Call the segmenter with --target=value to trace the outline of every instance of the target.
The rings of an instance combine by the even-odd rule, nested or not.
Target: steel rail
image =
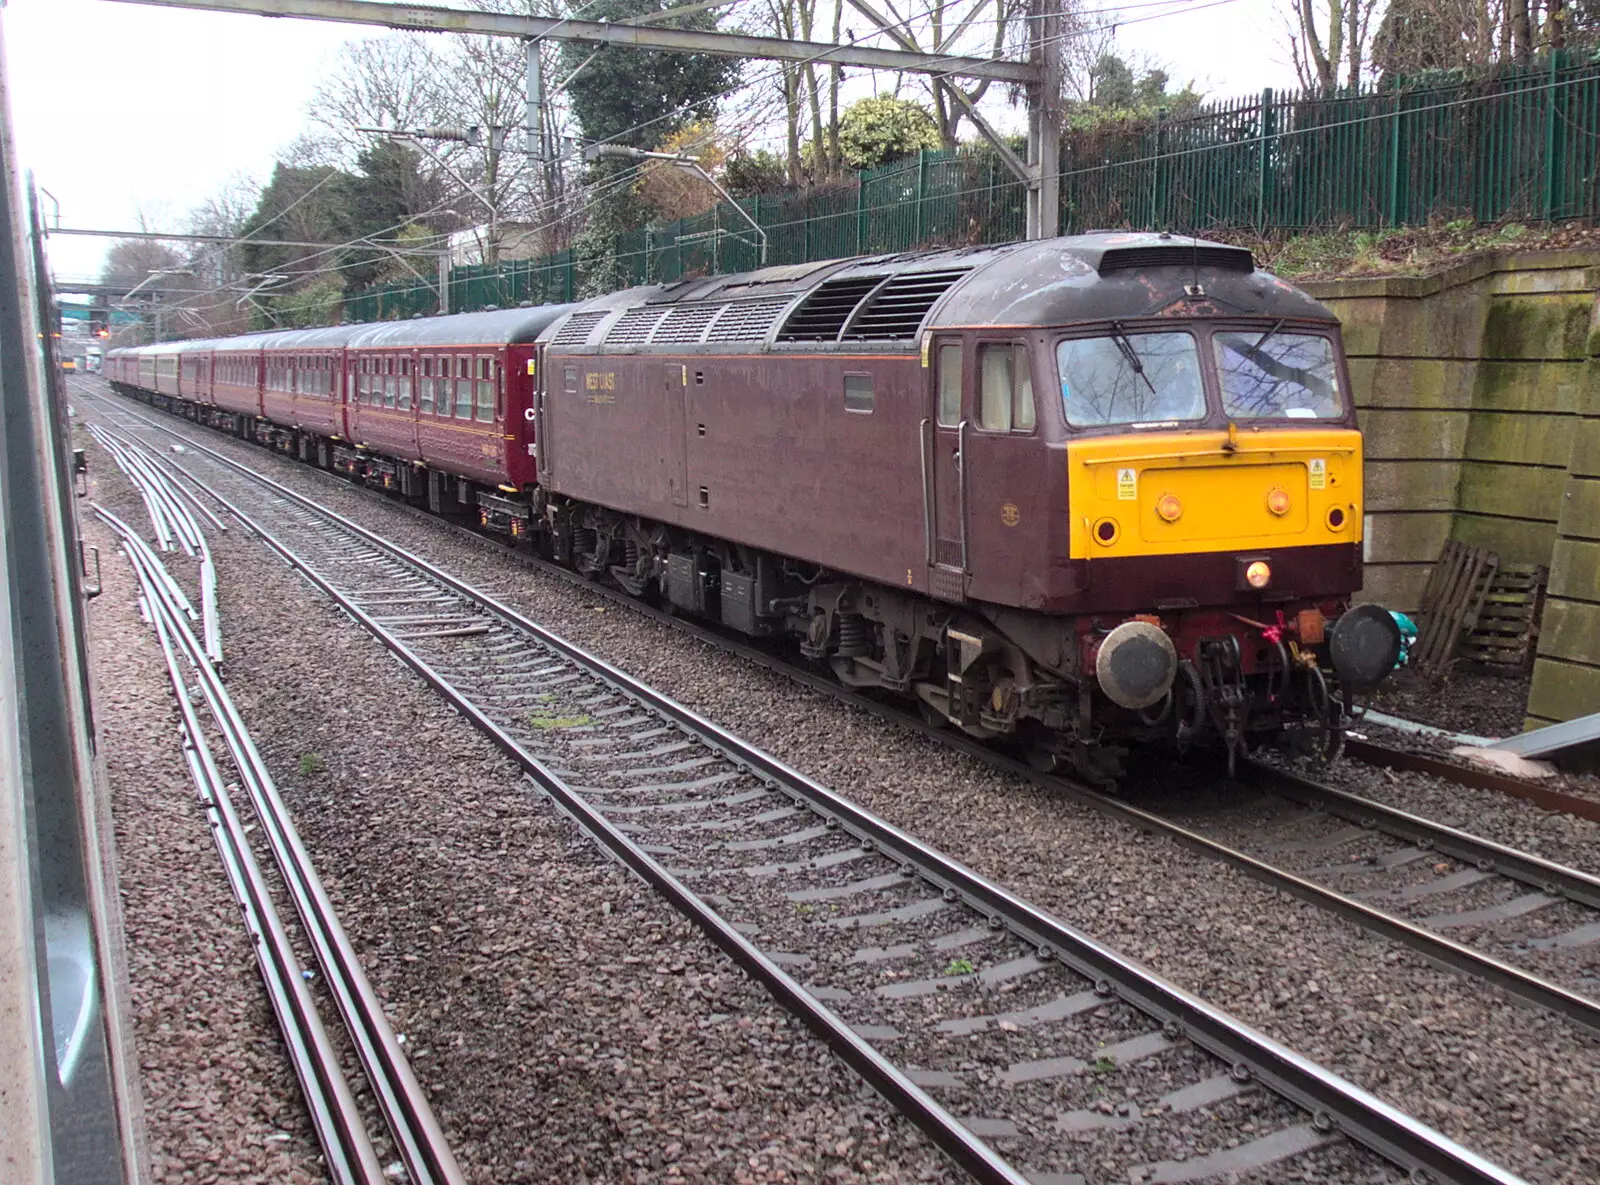
[[[1433,961],[1499,987],[1509,994],[1600,1034],[1600,1002],[1330,888],[1318,884],[1149,811],[1054,774],[1046,774],[962,735],[930,726],[919,717],[855,693],[828,680],[710,630],[639,606],[632,599],[538,559],[524,559],[587,590],[629,605],[706,642],[755,661],[770,670],[920,734],[958,752],[1139,829],[1157,832],[1209,857],[1216,858],[1264,884],[1396,942]],[[139,412],[135,418],[325,514],[340,517],[255,471]]]
[[[775,998],[975,1179],[990,1185],[1027,1185],[1027,1179],[916,1084],[653,857],[621,831],[489,717],[403,641],[347,596],[267,529],[215,489],[207,492],[269,547],[383,643],[506,753],[584,831],[697,925],[714,944],[771,991]],[[332,515],[241,465],[213,452],[213,456],[318,514]],[[446,585],[501,617],[512,612],[445,578]],[[367,539],[437,579],[442,573],[374,538]],[[524,623],[542,643],[554,637],[531,623]],[[338,525],[361,535],[363,529],[334,515]],[[638,698],[625,684],[613,681],[620,691]],[[523,619],[507,618],[508,622],[522,629]],[[565,643],[552,647],[568,654]]]
[[[1530,801],[1544,810],[1569,814],[1600,823],[1600,800],[1581,796],[1493,770],[1476,768],[1429,755],[1378,744],[1372,741],[1350,737],[1346,743],[1346,753],[1370,765],[1405,772],[1419,772],[1442,778],[1460,785],[1489,790]]]
[[[1548,860],[1366,798],[1325,785],[1279,768],[1248,760],[1243,769],[1248,780],[1279,795],[1346,820],[1412,842],[1425,849],[1435,851],[1527,885],[1552,896],[1560,896],[1594,909],[1600,909],[1600,877]]]
[[[210,749],[178,660],[173,638],[184,630],[181,615],[154,574],[134,532],[103,507],[97,512],[121,539],[145,596],[183,724],[185,761],[211,823],[211,832],[233,895],[243,914],[270,1003],[276,1016],[331,1176],[341,1185],[377,1185],[385,1178],[354,1098],[299,968],[299,963]]]
[[[174,634],[198,676],[199,688],[237,768],[285,884],[408,1172],[416,1185],[463,1185],[465,1179],[350,943],[265,764],[202,644],[185,626]],[[129,528],[101,509],[145,565],[161,568],[160,561]]]
[[[1433,1180],[1464,1183],[1515,1182],[1518,1178],[1411,1117],[1016,896],[616,668],[398,545],[225,455],[189,440],[191,447],[387,553],[554,650],[676,724],[865,843],[873,845],[936,888],[959,899],[1096,984],[1108,998],[1116,996],[1234,1067],[1235,1076],[1253,1079],[1309,1112],[1321,1130],[1337,1130],[1409,1171],[1431,1174]],[[228,507],[237,517],[466,714],[588,830],[676,904],[699,900],[478,710],[441,675],[236,506]],[[770,984],[784,974],[702,902],[690,914],[718,944]],[[852,1053],[903,1079],[888,1061],[852,1034],[836,1051],[859,1070]],[[1126,808],[1150,826],[1170,833],[1183,830],[1135,808]],[[1272,874],[1320,895],[1329,892],[1272,868]],[[1251,858],[1184,831],[1198,842],[1254,864]],[[818,1005],[825,1031],[834,1032],[839,1022]],[[906,1080],[907,1099],[922,1092]],[[1377,914],[1351,899],[1341,899],[1354,908]],[[209,495],[228,506],[214,488]],[[792,991],[808,996],[796,982]],[[864,1074],[880,1090],[880,1080]]]
[[[200,560],[201,609],[200,617],[207,656],[216,665],[223,660],[218,606],[216,567],[203,532],[185,500],[144,450],[131,442],[119,439],[104,429],[91,425],[90,432],[108,450],[144,499],[155,524],[158,511],[170,521],[186,552]],[[221,523],[204,508],[199,508],[221,527]]]

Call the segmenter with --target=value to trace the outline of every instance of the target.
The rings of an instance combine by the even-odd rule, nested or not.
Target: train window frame
[[[867,372],[844,372],[843,377],[843,397],[844,409],[847,414],[862,415],[872,415],[875,405],[875,389],[874,376]]]
[[[976,351],[976,402],[974,424],[978,431],[994,435],[1031,435],[1036,431],[1038,418],[1031,362],[1031,352],[1027,344],[1013,340],[1003,341],[979,341]],[[1005,363],[1004,422],[991,423],[986,362],[996,357]]]
[[[563,383],[565,394],[578,394],[578,367],[569,365],[563,368]]]
[[[411,364],[409,356],[401,356],[398,361],[398,368],[396,395],[396,405],[398,411],[410,412],[412,404],[412,389]]]
[[[475,421],[482,423],[495,423],[495,410],[496,396],[493,379],[494,369],[492,355],[478,355],[476,361],[475,402]]]
[[[1339,350],[1330,334],[1302,326],[1242,327],[1214,326],[1209,336],[1208,347],[1214,364],[1218,403],[1224,415],[1230,419],[1244,422],[1282,424],[1329,424],[1346,420],[1349,406],[1339,362]],[[1282,408],[1277,411],[1252,411],[1229,402],[1237,393],[1230,388],[1229,377],[1235,373],[1224,365],[1224,350],[1231,348],[1224,340],[1228,338],[1248,339],[1261,343],[1263,353],[1268,345],[1281,345],[1296,339],[1308,342],[1320,342],[1325,349],[1325,363],[1329,372],[1330,392],[1334,410],[1325,416],[1314,409]],[[1297,416],[1292,412],[1309,409],[1311,414]],[[1309,392],[1310,384],[1300,383]],[[1273,358],[1282,364],[1283,359]]]
[[[451,357],[447,354],[437,355],[437,383],[435,403],[435,415],[444,418],[452,418],[454,397],[453,380],[453,372],[451,364]]]
[[[434,360],[432,355],[421,355],[418,365],[418,413],[434,414]]]
[[[1130,430],[1138,431],[1204,423],[1214,415],[1213,377],[1206,359],[1210,348],[1208,335],[1193,328],[1170,325],[1102,324],[1076,333],[1062,335],[1053,339],[1051,347],[1055,389],[1059,391],[1060,406],[1069,431],[1076,433],[1112,432]],[[1084,422],[1074,419],[1068,403],[1068,389],[1065,381],[1062,349],[1072,344],[1095,341],[1108,342],[1116,350],[1115,339],[1119,333],[1129,340],[1130,348],[1136,339],[1148,337],[1183,337],[1188,339],[1195,367],[1195,378],[1198,395],[1198,409],[1191,415],[1158,414],[1149,419],[1103,419]]]
[[[470,421],[473,417],[475,384],[472,356],[465,354],[456,355],[456,379],[454,393],[454,419]]]
[[[935,360],[935,392],[936,398],[935,421],[938,426],[944,428],[956,428],[962,420],[963,402],[965,351],[962,343],[958,341],[942,341],[937,344]]]

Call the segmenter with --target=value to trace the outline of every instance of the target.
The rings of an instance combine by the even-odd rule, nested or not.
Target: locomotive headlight
[[[1246,582],[1253,588],[1261,589],[1267,586],[1271,578],[1270,564],[1259,559],[1248,564],[1245,573]]]
[[[1287,514],[1290,508],[1290,498],[1287,492],[1280,488],[1274,488],[1267,494],[1266,503],[1269,513],[1281,517]]]
[[[1177,521],[1182,513],[1182,504],[1176,495],[1167,492],[1159,498],[1156,505],[1156,511],[1159,517],[1169,523]]]

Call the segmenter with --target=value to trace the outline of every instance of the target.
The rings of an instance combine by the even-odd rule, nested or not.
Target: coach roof
[[[346,344],[350,349],[374,349],[468,345],[507,345],[532,343],[546,327],[573,307],[569,305],[548,305],[537,307],[457,314],[392,322],[381,322],[349,327],[353,331]]]

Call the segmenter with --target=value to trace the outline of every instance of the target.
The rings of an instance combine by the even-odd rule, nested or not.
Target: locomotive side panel
[[[546,410],[552,491],[903,588],[926,587],[919,422],[925,416],[920,364],[915,356],[862,354],[554,358]]]
[[[551,358],[543,387],[545,440],[540,453],[542,479],[553,493],[673,524],[683,524],[688,498],[685,464],[685,364],[647,357],[558,355]]]
[[[922,373],[915,355],[859,353],[738,358],[708,374],[704,386],[690,386],[690,483],[696,492],[704,485],[712,498],[704,530],[899,587],[926,587],[920,424],[925,414]]]

